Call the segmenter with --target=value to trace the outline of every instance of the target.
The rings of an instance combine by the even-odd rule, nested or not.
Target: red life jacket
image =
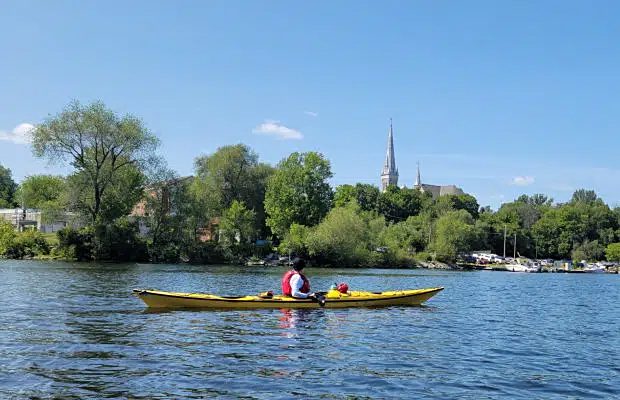
[[[305,293],[310,293],[310,284],[308,279],[304,275],[299,272],[294,270],[290,270],[285,273],[283,277],[281,282],[282,290],[283,295],[292,296],[292,288],[290,283],[291,277],[295,274],[299,274],[303,280],[303,284],[301,288],[300,287],[300,292]]]

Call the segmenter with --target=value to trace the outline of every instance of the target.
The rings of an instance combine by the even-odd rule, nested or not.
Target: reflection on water
[[[149,311],[130,293],[134,287],[149,287],[175,291],[210,292],[228,295],[255,293],[276,288],[283,270],[173,265],[104,265],[0,261],[0,398],[48,398],[71,399],[96,398],[303,398],[466,398],[517,399],[612,398],[620,396],[620,344],[618,276],[601,275],[527,274],[409,270],[308,270],[317,291],[336,281],[346,281],[352,289],[382,290],[442,286],[447,288],[423,307],[393,307],[376,309],[214,310]]]

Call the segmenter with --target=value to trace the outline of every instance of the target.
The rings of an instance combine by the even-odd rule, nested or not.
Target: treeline
[[[167,167],[162,158],[154,155],[159,142],[135,116],[115,114],[101,103],[85,105],[76,102],[36,127],[33,134],[33,151],[36,156],[73,166],[73,172],[67,177],[40,175],[28,177],[18,186],[12,180],[8,169],[0,167],[0,205],[42,209],[46,222],[68,217],[77,228],[64,228],[50,244],[37,232],[16,233],[7,223],[0,223],[0,255],[17,258],[43,255],[82,260],[177,262],[182,261],[201,263],[238,262],[250,256],[265,256],[277,247],[278,253],[300,256],[317,265],[360,266],[406,266],[421,260],[455,261],[459,255],[474,250],[490,250],[502,255],[506,236],[507,253],[511,254],[516,245],[517,254],[528,257],[585,260],[620,259],[620,208],[611,209],[592,191],[578,190],[567,204],[556,204],[545,195],[522,196],[494,211],[487,207],[481,208],[472,195],[448,195],[433,199],[430,194],[413,189],[390,187],[382,194],[376,186],[366,184],[342,185],[333,189],[328,182],[332,175],[330,163],[319,152],[293,153],[274,166],[260,162],[257,154],[244,144],[225,146],[212,153],[195,158],[195,176],[181,177]]]

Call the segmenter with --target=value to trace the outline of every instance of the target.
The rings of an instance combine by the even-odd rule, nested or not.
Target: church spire
[[[421,185],[420,169],[420,165],[418,160],[417,165],[417,174],[416,178],[415,187],[420,187]]]
[[[392,119],[390,117],[390,126],[388,134],[388,139],[386,155],[385,162],[382,171],[381,177],[381,181],[382,191],[385,191],[389,185],[397,185],[398,177],[398,171],[396,167],[395,157],[394,152]]]

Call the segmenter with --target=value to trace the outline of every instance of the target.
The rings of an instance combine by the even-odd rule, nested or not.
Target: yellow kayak
[[[336,290],[330,290],[324,294],[325,302],[321,306],[316,300],[306,299],[298,299],[281,295],[268,296],[254,295],[235,297],[230,297],[201,293],[189,293],[169,292],[146,289],[134,289],[133,292],[151,308],[202,308],[235,309],[284,308],[320,308],[374,307],[400,305],[419,305],[432,297],[443,289],[443,287],[421,289],[379,292],[353,291],[343,294]]]

